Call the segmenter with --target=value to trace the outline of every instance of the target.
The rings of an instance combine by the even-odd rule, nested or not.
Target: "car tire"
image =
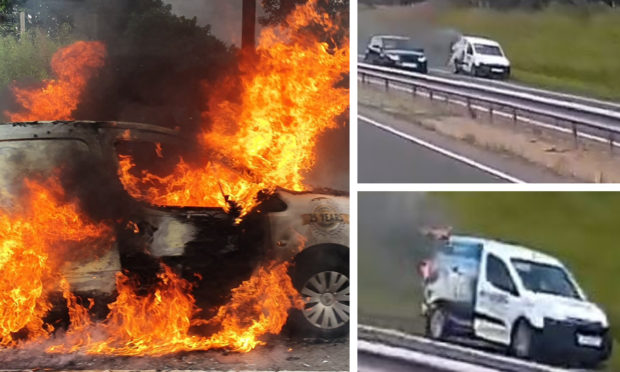
[[[520,320],[515,326],[512,333],[510,347],[510,353],[511,355],[521,359],[532,360],[536,360],[537,344],[537,335],[535,330],[526,320]]]
[[[350,304],[349,300],[350,286],[348,261],[335,257],[322,257],[311,262],[304,262],[302,266],[298,263],[291,274],[295,288],[299,291],[305,303],[303,309],[292,311],[291,315],[292,325],[296,330],[310,337],[335,338],[348,334],[350,315]]]
[[[431,309],[431,310],[426,318],[426,337],[436,340],[443,340],[449,336],[449,314],[442,306],[438,306]]]
[[[471,75],[475,77],[479,77],[480,76],[478,67],[477,67],[474,65],[472,65],[471,68]]]

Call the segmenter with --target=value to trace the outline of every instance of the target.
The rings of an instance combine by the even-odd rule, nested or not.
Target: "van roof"
[[[470,36],[463,36],[463,40],[464,39],[470,43],[476,44],[480,44],[499,47],[500,46],[498,42],[488,39],[480,37]]]
[[[549,265],[564,267],[564,265],[557,259],[547,254],[514,244],[506,243],[500,241],[476,237],[454,235],[450,237],[450,242],[459,242],[465,244],[481,244],[484,250],[508,261],[512,259],[519,259],[526,260]]]

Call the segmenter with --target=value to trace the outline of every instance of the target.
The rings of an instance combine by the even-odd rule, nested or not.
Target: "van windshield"
[[[524,285],[527,289],[537,293],[545,293],[565,297],[580,299],[580,296],[565,270],[561,267],[517,259],[513,259],[512,262]]]
[[[497,56],[503,56],[501,49],[498,46],[481,44],[474,44],[474,46],[476,53],[484,55]]]

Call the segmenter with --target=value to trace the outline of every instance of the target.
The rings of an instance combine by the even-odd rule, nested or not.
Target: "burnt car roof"
[[[180,141],[182,137],[179,131],[157,125],[132,122],[116,121],[96,121],[73,120],[69,121],[48,121],[14,122],[0,123],[0,143],[33,139],[45,139],[49,140],[60,139],[74,139],[86,142],[94,141],[100,142],[103,136],[107,142],[114,142],[118,140],[143,141],[158,141],[165,138],[171,141]],[[348,197],[350,192],[324,188],[315,188],[310,190],[298,191],[277,187],[275,191],[280,191],[292,194],[323,194],[337,197],[342,196]],[[198,207],[178,207],[166,206],[166,209],[190,210]],[[205,207],[209,209],[219,209],[216,207]],[[128,138],[127,130],[131,131]]]
[[[140,139],[140,135],[154,134],[179,138],[180,134],[177,130],[175,130],[160,126],[148,124],[130,122],[114,121],[34,121],[32,122],[12,122],[0,124],[0,141],[36,138],[78,138],[83,135],[100,134],[103,132],[113,133],[118,132],[117,136],[119,139],[123,137],[123,132],[131,130],[131,139]]]

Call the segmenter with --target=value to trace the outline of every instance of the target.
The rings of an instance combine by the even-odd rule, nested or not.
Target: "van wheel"
[[[350,302],[349,298],[350,288],[348,264],[341,262],[335,262],[331,260],[322,260],[297,269],[293,276],[293,284],[299,290],[304,302],[304,306],[302,310],[295,311],[291,316],[295,327],[307,336],[317,336],[327,338],[336,338],[347,334],[350,314]]]
[[[523,359],[534,359],[535,355],[536,345],[535,346],[536,336],[535,331],[526,320],[521,320],[516,326],[512,333],[510,348],[510,353],[514,356]]]
[[[441,307],[439,306],[434,308],[430,313],[427,318],[426,331],[427,336],[432,339],[439,340],[445,339],[448,335],[448,313]]]

